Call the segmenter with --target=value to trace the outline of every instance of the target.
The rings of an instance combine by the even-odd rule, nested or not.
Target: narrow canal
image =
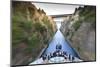
[[[61,25],[61,22],[56,22],[57,27],[58,29],[54,36],[52,40],[49,44],[49,45],[45,51],[44,54],[48,54],[47,55],[54,52],[55,50],[56,52],[56,45],[60,44],[62,47],[62,49],[61,50],[65,52],[68,52],[66,53],[71,55],[79,58],[79,57],[76,51],[72,48],[67,40],[66,41],[61,31],[59,30]]]
[[[69,43],[64,37],[61,31],[60,30],[61,22],[56,22],[57,27],[57,31],[54,36],[50,43],[49,42],[48,46],[44,51],[40,57],[41,58],[39,58],[35,61],[34,61],[31,63],[29,64],[41,64],[52,63],[56,63],[69,62],[73,62],[72,58],[70,61],[70,57],[75,57],[74,60],[74,61],[78,61],[76,62],[81,61],[80,58],[75,50],[71,47]],[[57,52],[57,47],[56,49],[57,45],[60,45],[61,47],[60,52],[63,52],[67,53],[67,55],[66,54],[64,55],[64,53],[60,54],[62,55],[60,56],[55,55],[57,56],[52,55],[56,52]],[[66,60],[65,57],[63,56],[67,56],[67,58]],[[44,56],[44,60],[43,58]]]

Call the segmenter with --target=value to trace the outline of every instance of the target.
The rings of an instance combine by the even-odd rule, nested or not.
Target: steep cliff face
[[[48,43],[53,36],[56,31],[56,26],[52,18],[46,15],[47,14],[43,11],[45,10],[39,9],[37,9],[34,4],[33,4],[30,2],[13,1],[12,2],[12,65],[26,65],[30,62],[36,59],[36,56],[37,58],[43,48],[47,46]]]
[[[84,61],[88,61],[95,60],[95,44],[96,46],[95,41],[95,37],[96,39],[95,34],[96,36],[95,31],[96,17],[96,7],[92,6],[83,6],[85,7],[80,7],[77,9],[76,9],[74,14],[71,15],[73,16],[69,16],[65,18],[67,19],[63,21],[65,22],[62,22],[61,30],[63,33],[66,39],[70,41],[71,42],[71,46],[77,51],[80,56],[80,58],[84,60]]]

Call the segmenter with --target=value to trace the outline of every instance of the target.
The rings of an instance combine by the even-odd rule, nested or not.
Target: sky
[[[33,4],[38,8],[39,8],[43,9],[46,13],[48,15],[52,15],[65,14],[70,14],[74,13],[75,9],[76,8],[80,6],[76,5],[69,5],[65,4],[67,5],[63,4],[52,4],[48,3],[50,4],[46,3],[34,3],[33,1],[32,5]]]

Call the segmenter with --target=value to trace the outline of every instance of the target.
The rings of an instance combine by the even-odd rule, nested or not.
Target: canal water
[[[76,58],[75,61],[81,61],[80,58],[75,50],[70,46],[69,42],[64,37],[61,31],[59,30],[61,25],[61,22],[56,22],[56,25],[57,25],[57,31],[54,36],[50,43],[48,44],[48,47],[44,51],[38,60],[39,58],[37,60],[30,63],[30,66],[31,64],[44,64],[45,62],[42,60],[42,56],[44,56],[44,55],[50,55],[50,54],[53,54],[56,51],[56,46],[59,44],[62,46],[61,51],[66,52],[69,55],[73,56],[74,57]],[[61,60],[63,57],[54,57],[54,58],[51,58],[53,60],[52,62],[55,63],[57,62],[57,63],[59,62],[59,63],[64,61]],[[69,62],[69,60],[67,62]],[[50,61],[49,62],[50,63]],[[47,63],[47,62],[46,63]]]
[[[59,30],[61,25],[61,22],[56,22],[57,28],[58,29],[54,36],[52,40],[49,44],[47,48],[43,54],[47,54],[47,55],[56,51],[56,45],[59,44],[63,47],[62,48],[61,50],[67,52],[67,54],[69,54],[75,57],[79,58],[79,57],[76,51],[72,48],[67,40],[66,41],[61,31]]]

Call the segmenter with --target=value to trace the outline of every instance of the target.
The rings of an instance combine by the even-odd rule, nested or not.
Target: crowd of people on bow
[[[56,49],[53,53],[45,54],[42,55],[42,59],[45,61],[46,60],[50,60],[51,58],[58,57],[64,57],[65,60],[69,60],[72,61],[76,58],[71,55],[66,53],[68,52],[62,50],[62,46],[59,44],[60,45],[56,45]]]

